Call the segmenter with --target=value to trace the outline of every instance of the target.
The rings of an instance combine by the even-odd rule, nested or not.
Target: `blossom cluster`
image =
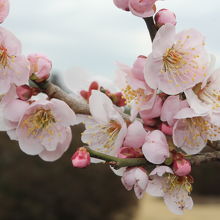
[[[165,203],[170,210],[177,214],[182,214],[185,209],[192,209],[193,203],[191,196],[193,178],[191,174],[191,166],[188,156],[200,153],[205,147],[208,141],[220,141],[220,90],[218,86],[220,79],[220,69],[214,69],[214,58],[206,51],[204,38],[200,32],[194,29],[185,30],[179,33],[175,32],[176,15],[166,9],[162,9],[155,16],[155,22],[158,30],[152,44],[152,52],[147,56],[139,55],[131,67],[118,62],[117,79],[115,83],[119,90],[114,93],[102,87],[96,82],[92,82],[88,90],[81,90],[80,95],[84,98],[83,103],[89,105],[90,115],[76,114],[64,101],[47,96],[37,85],[40,85],[49,79],[52,68],[52,62],[44,55],[36,53],[27,56],[23,55],[20,41],[9,31],[0,26],[0,131],[6,131],[11,140],[17,140],[22,151],[29,155],[37,155],[45,161],[53,161],[59,159],[69,147],[72,139],[71,127],[81,122],[85,124],[85,129],[81,135],[81,139],[84,145],[75,152],[72,158],[73,166],[81,168],[85,167],[92,163],[100,163],[108,157],[120,159],[145,159],[147,166],[129,166],[118,169],[111,167],[115,174],[121,176],[122,183],[128,191],[134,189],[136,197],[140,199],[146,193],[150,195],[163,198]],[[156,11],[155,0],[114,0],[115,5],[123,10],[130,11],[135,15],[146,18],[152,16]],[[0,0],[0,22],[2,23],[8,15],[9,9],[9,0]],[[97,152],[97,156],[91,157],[87,149]]]
[[[2,27],[0,27],[0,93],[1,97],[0,106],[0,131],[6,131],[12,140],[17,140],[22,151],[30,155],[38,155],[44,160],[49,161],[53,161],[61,157],[63,153],[67,150],[70,144],[72,137],[70,126],[76,124],[76,118],[75,114],[65,102],[57,99],[50,99],[46,95],[42,95],[38,88],[32,87],[29,86],[29,79],[37,83],[43,82],[49,78],[50,73],[52,66],[52,62],[45,56],[41,54],[31,54],[26,57],[22,53],[21,43],[14,34]],[[9,2],[6,0],[0,0],[0,20],[2,23],[7,16],[9,11]]]

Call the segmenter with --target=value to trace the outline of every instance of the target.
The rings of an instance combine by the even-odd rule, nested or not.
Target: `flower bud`
[[[73,154],[72,159],[72,163],[74,167],[80,168],[84,168],[90,165],[90,155],[88,151],[83,147],[81,147]]]
[[[88,101],[89,99],[89,92],[85,90],[81,90],[80,93],[80,94],[84,99]]]
[[[168,135],[172,135],[173,133],[173,127],[168,125],[164,123],[162,123],[161,126],[161,130],[164,134]]]
[[[176,24],[176,15],[171,11],[167,9],[163,9],[159,10],[156,14],[154,19],[155,19],[156,26],[159,28],[164,25],[167,24],[177,25]]]
[[[115,5],[119,8],[126,11],[129,11],[129,5],[128,7],[129,1],[130,0],[113,0]]]
[[[32,88],[27,85],[21,85],[23,86],[18,86],[16,89],[16,93],[19,99],[23,101],[27,101],[28,100],[32,97],[33,93],[32,92]]]
[[[31,70],[30,68],[30,73],[31,79],[39,83],[40,82],[42,82],[48,79],[50,75],[50,72],[52,68],[52,63],[46,56],[39,54],[32,54],[28,56],[28,61],[29,59]]]
[[[98,90],[99,89],[99,85],[98,82],[94,81],[90,84],[89,89],[89,91],[94,90]]]
[[[172,167],[175,174],[179,176],[187,176],[191,171],[191,165],[189,161],[183,158],[179,160],[175,160],[173,164],[173,167]]]

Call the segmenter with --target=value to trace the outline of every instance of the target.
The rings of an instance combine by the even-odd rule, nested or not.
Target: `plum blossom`
[[[212,119],[210,115],[204,114],[203,115],[195,113],[192,108],[184,108],[178,112],[175,116],[176,119],[178,119],[175,124],[173,128],[173,140],[175,145],[180,148],[188,154],[196,154],[200,152],[206,145],[208,140],[213,141],[215,141],[220,140],[220,127],[212,123]]]
[[[148,182],[148,178],[147,173],[145,169],[141,167],[136,167],[132,168],[127,168],[124,173],[121,179],[122,182],[124,186],[128,191],[132,190],[132,188],[134,188],[135,194],[138,199],[142,198],[144,194],[147,187]]]
[[[151,89],[146,83],[144,79],[144,66],[146,61],[146,57],[142,56],[139,56],[135,62],[132,68],[126,65],[120,64],[118,65],[119,67],[118,75],[121,77],[117,80],[121,82],[117,82],[122,89],[122,93],[124,98],[125,98],[127,104],[131,106],[131,120],[132,120],[137,116],[138,112],[151,109],[153,107],[156,97],[156,90]]]
[[[220,113],[220,87],[219,89],[220,81],[220,69],[217,69],[217,70],[213,72],[205,82],[206,83],[200,83],[195,86],[191,89],[186,90],[185,92],[187,100],[190,106],[195,112],[199,114],[208,113],[213,112],[211,113],[216,114]],[[220,115],[216,115],[219,119]]]
[[[5,29],[1,27],[0,28],[0,94],[3,94],[7,92],[10,88],[11,84],[20,85],[26,84],[28,82],[29,76],[29,64],[25,57],[21,54],[21,46],[20,42],[12,33]]]
[[[0,0],[0,23],[3,23],[7,16],[8,16],[9,12],[9,0]]]
[[[82,120],[85,125],[86,129],[82,134],[81,138],[84,143],[88,144],[90,148],[97,151],[111,155],[117,155],[119,149],[122,145],[127,132],[127,127],[126,123],[118,111],[117,111],[109,97],[97,90],[93,90],[89,100],[89,104],[90,110],[92,117],[82,116],[77,116],[82,119]]]
[[[161,113],[160,117],[161,121],[166,122],[167,122],[169,126],[173,126],[176,120],[178,120],[173,117],[178,113],[176,112],[178,112],[182,109],[189,106],[187,101],[185,100],[181,100],[179,96],[169,96],[165,101],[163,104],[161,111]]]
[[[31,79],[37,82],[42,82],[48,79],[50,75],[50,72],[52,68],[52,63],[45,55],[39,54],[30,54],[28,57],[28,59],[30,63],[30,73]]]
[[[193,203],[192,198],[188,195],[191,193],[192,187],[191,185],[192,181],[191,177],[188,176],[184,177],[179,177],[173,174],[173,172],[170,167],[164,166],[159,166],[154,169],[149,175],[149,180],[146,191],[149,194],[153,196],[162,197],[164,198],[164,201],[169,210],[174,213],[179,215],[183,214],[184,210],[187,209],[192,209],[193,205]]]
[[[36,101],[29,106],[26,110],[24,114],[19,123],[17,130],[17,135],[19,143],[21,150],[27,154],[32,155],[39,155],[43,160],[48,161],[52,161],[56,160],[61,157],[63,153],[67,150],[70,144],[72,137],[70,126],[76,124],[76,118],[75,114],[66,103],[57,99],[51,99],[50,101],[46,100],[40,100]]]
[[[151,132],[146,136],[145,142],[142,148],[143,153],[146,159],[150,162],[156,164],[160,164],[164,162],[169,156],[170,155],[169,151],[169,147],[167,142],[166,137],[160,130],[155,130]]]
[[[21,118],[29,105],[27,102],[23,101],[18,99],[18,97],[16,93],[16,88],[15,86],[11,86],[10,90],[4,95],[0,103],[0,131],[6,131],[9,136],[12,140],[16,140],[17,139],[16,134],[16,129]]]
[[[153,42],[152,53],[148,57],[146,61],[145,72],[145,79],[147,84],[153,89],[158,89],[170,95],[174,95],[182,92],[187,89],[192,87],[206,78],[209,65],[209,57],[204,48],[204,37],[197,31],[193,29],[186,30],[179,33],[180,34],[175,34],[175,26],[170,24],[166,24],[159,29]]]
[[[138,148],[142,147],[145,141],[145,137],[147,133],[144,128],[142,123],[141,122],[136,120],[128,126],[127,132],[123,145],[127,147],[131,147]]]

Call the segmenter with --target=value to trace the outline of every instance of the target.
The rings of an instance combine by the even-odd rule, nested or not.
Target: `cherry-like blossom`
[[[150,162],[156,164],[160,164],[164,162],[169,156],[170,155],[169,151],[169,147],[167,142],[166,137],[160,130],[155,130],[151,132],[146,136],[145,142],[142,148],[143,153],[146,159]]]
[[[158,89],[170,95],[174,95],[182,92],[187,89],[192,87],[206,78],[210,60],[208,55],[204,47],[204,38],[197,30],[191,29],[183,31],[177,34],[175,32],[175,26],[170,24],[166,24],[159,29],[153,42],[152,53],[148,57],[145,68],[145,79],[147,83],[150,87],[154,89]]]
[[[176,119],[178,119],[175,124],[173,128],[173,140],[175,145],[183,150],[188,154],[195,154],[200,152],[206,145],[208,140],[213,141],[215,141],[220,140],[220,127],[212,123],[212,119],[209,115],[205,114],[201,115],[194,112],[193,109],[189,108],[184,108],[178,112],[175,116]]]
[[[29,106],[26,110],[24,114],[19,123],[17,130],[17,135],[20,147],[22,151],[30,155],[38,155],[44,160],[49,161],[53,161],[61,157],[63,153],[67,150],[70,144],[72,137],[70,126],[76,124],[76,118],[75,114],[66,103],[57,99],[51,99],[50,101],[44,100],[40,100],[36,101]]]
[[[81,138],[84,143],[88,144],[90,148],[100,152],[112,155],[117,155],[119,149],[122,145],[127,132],[127,127],[126,123],[119,112],[117,111],[109,97],[97,90],[93,90],[89,100],[89,104],[90,110],[92,117],[88,116],[80,116],[85,124],[86,130],[82,134]]]
[[[164,198],[164,201],[169,210],[174,213],[180,215],[184,213],[184,210],[188,209],[192,209],[193,205],[193,203],[192,198],[188,195],[190,194],[192,189],[191,185],[192,181],[191,177],[185,176],[187,177],[179,177],[173,174],[173,172],[169,167],[165,166],[159,166],[154,169],[149,175],[149,180],[146,191],[149,194],[153,196],[162,197]]]
[[[122,182],[126,189],[130,191],[133,187],[136,196],[138,199],[142,198],[144,194],[147,187],[148,181],[148,177],[147,173],[145,169],[141,167],[136,167],[132,168],[127,168],[124,173],[121,179]]]
[[[0,28],[0,94],[3,94],[7,92],[10,88],[11,84],[20,85],[26,84],[28,82],[29,76],[29,64],[27,60],[21,53],[21,46],[20,42],[12,33],[5,29],[1,27]]]
[[[120,75],[120,77],[117,82],[122,89],[122,93],[124,98],[125,98],[127,104],[131,106],[131,120],[132,120],[137,116],[138,112],[151,109],[153,107],[156,97],[156,90],[151,89],[146,83],[144,79],[144,66],[146,61],[146,57],[140,56],[139,56],[131,69],[129,66],[122,64],[118,64],[119,68],[118,75]]]

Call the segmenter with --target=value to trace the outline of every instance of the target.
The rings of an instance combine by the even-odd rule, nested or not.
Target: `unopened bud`
[[[176,24],[176,17],[175,13],[174,13],[171,11],[167,9],[163,9],[159,10],[156,14],[154,19],[155,19],[156,26],[159,28],[164,25],[167,24],[177,25]]]
[[[173,163],[173,170],[176,175],[181,176],[187,176],[191,171],[191,165],[189,161],[183,158],[179,160],[175,160]]]
[[[73,155],[71,159],[72,159],[72,163],[74,167],[80,168],[84,168],[90,165],[90,155],[88,151],[84,147],[80,147]]]
[[[99,85],[98,82],[94,81],[90,84],[89,89],[89,91],[94,90],[98,90],[99,89]]]
[[[21,85],[23,86],[18,86],[16,89],[16,93],[19,99],[23,101],[27,101],[28,100],[32,97],[33,93],[32,92],[32,88],[27,85]]]
[[[46,80],[50,77],[50,72],[52,68],[52,63],[46,56],[39,54],[32,54],[28,56],[28,59],[30,63],[31,69],[30,68],[30,73],[31,79],[39,83],[40,82],[42,82]]]
[[[129,11],[129,5],[128,7],[129,3],[129,0],[113,0],[115,5],[119,8],[126,11]]]

